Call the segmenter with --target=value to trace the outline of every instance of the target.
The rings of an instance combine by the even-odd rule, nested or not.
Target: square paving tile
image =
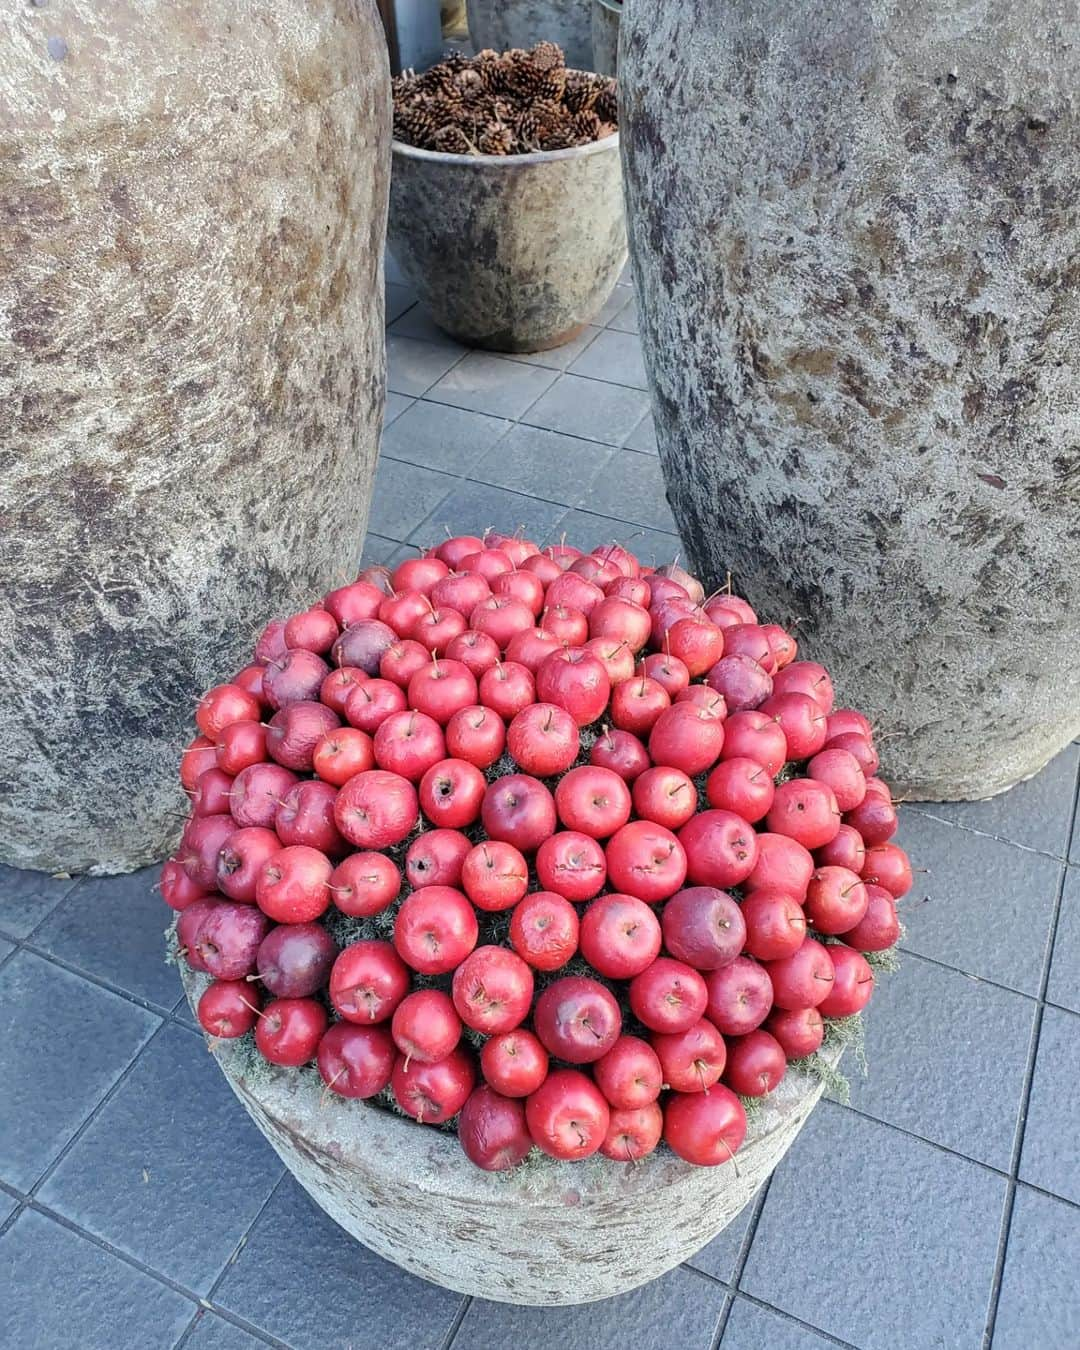
[[[388,391],[386,398],[384,413],[384,428],[389,426],[407,409],[412,406],[415,400],[408,396]]]
[[[382,455],[452,474],[465,474],[481,455],[503,437],[513,424],[501,418],[421,400],[415,403],[388,428],[382,438]]]
[[[385,321],[387,325],[391,325],[416,304],[416,297],[409,287],[401,284],[387,281],[385,288]]]
[[[1054,947],[1047,997],[1051,1001],[1080,1013],[1080,868],[1071,866],[1067,869]]]
[[[289,1177],[281,1185],[254,1226],[245,1245],[216,1292],[214,1301],[300,1350],[325,1350],[329,1347],[408,1346],[412,1350],[435,1350],[442,1345],[462,1298],[412,1276],[367,1250],[331,1221]]]
[[[979,1350],[993,1278],[1006,1181],[985,1169],[828,1102],[820,1103],[773,1179],[742,1280],[745,1291],[819,1329],[867,1350],[898,1350],[897,1328],[903,1328],[903,1346]]]
[[[14,1213],[19,1203],[17,1197],[4,1190],[0,1189],[0,1226]]]
[[[388,539],[372,532],[368,532],[365,539],[364,545],[359,562],[360,569],[379,564],[384,564],[387,557],[400,546],[398,541]]]
[[[666,499],[664,482],[657,458],[623,449],[615,451],[583,505],[588,509],[602,515],[616,516],[648,528],[677,534],[675,523]]]
[[[1021,1187],[1017,1188],[993,1340],[993,1350],[1075,1350],[1080,1343],[1080,1283],[1076,1280],[1080,1264],[1080,1211],[1059,1201]]]
[[[873,1000],[865,1015],[869,1075],[864,1079],[851,1055],[844,1066],[851,1083],[853,1105],[872,1115],[1005,1171],[1009,1169],[1020,1110],[1036,1008],[1035,1001],[905,954],[900,972],[879,977]]]
[[[58,1166],[39,1193],[43,1202],[109,1243],[188,1288],[205,1295],[282,1174],[284,1168],[237,1101],[201,1038],[170,1025],[147,1047],[124,1082]]]
[[[201,1308],[194,1324],[182,1342],[182,1350],[257,1350],[270,1343],[250,1333],[214,1313]]]
[[[1080,1205],[1080,1129],[1076,1126],[1080,1115],[1080,1016],[1049,1007],[1044,1012],[1035,1071],[1029,1102],[1019,1174],[1020,1178]]]
[[[0,965],[15,949],[15,944],[5,939],[0,938]]]
[[[615,317],[609,320],[607,326],[612,329],[628,333],[639,334],[639,322],[636,296],[632,292],[628,303],[621,307]]]
[[[526,354],[514,353],[512,360],[545,367],[554,370],[566,370],[586,349],[602,330],[598,327],[589,325],[571,341],[550,350]]]
[[[917,873],[912,893],[901,902],[900,913],[907,930],[904,948],[1032,995],[1039,991],[1062,866],[1051,858],[944,823],[902,807],[900,840],[916,867],[928,868],[928,875]]]
[[[18,939],[25,938],[77,884],[78,878],[55,879],[46,874],[12,868],[0,863],[0,931]]]
[[[555,500],[569,506],[580,505],[588,496],[593,483],[604,470],[612,451],[591,442],[517,423],[502,441],[490,448],[473,467],[472,474],[476,479],[530,495]]]
[[[679,1346],[681,1350],[710,1350],[726,1298],[724,1289],[687,1269],[679,1268],[644,1287],[613,1299],[572,1307],[542,1308],[518,1307],[478,1300],[472,1303],[453,1342],[454,1350],[505,1350],[508,1346],[556,1347],[562,1350],[625,1350],[629,1347],[644,1347]]]
[[[417,302],[393,322],[389,330],[392,335],[412,338],[454,348],[460,355],[464,355],[468,348],[459,343],[437,325],[423,305]]]
[[[369,525],[374,534],[400,542],[408,539],[410,534],[438,505],[456,485],[457,480],[448,475],[382,456],[377,467]]]
[[[0,1287],[3,1291],[3,1343],[24,1350],[63,1350],[67,1347],[104,1350],[170,1350],[191,1318],[195,1306],[186,1298],[40,1213],[26,1209],[0,1240]]]
[[[418,396],[424,394],[461,359],[462,349],[444,344],[437,344],[391,334],[387,335],[386,349],[387,361],[387,387],[394,392],[405,395]]]
[[[598,325],[610,327],[614,321],[633,299],[634,293],[631,286],[621,280],[614,289],[595,320]]]
[[[24,1192],[29,1190],[161,1022],[153,1014],[30,953],[18,952],[0,971],[0,1076],[4,1111],[0,1123],[0,1176]]]
[[[641,453],[656,455],[658,453],[656,435],[653,416],[650,412],[635,428],[625,443],[626,448]]]
[[[729,1285],[735,1277],[738,1260],[749,1230],[762,1202],[760,1195],[754,1198],[734,1220],[704,1248],[688,1260],[686,1264]]]
[[[523,528],[525,537],[537,541],[546,539],[551,529],[564,513],[564,506],[492,486],[466,481],[458,485],[412,536],[414,542],[425,544],[445,538],[448,530],[454,533],[470,532],[482,535],[488,529],[512,534]]]
[[[1006,792],[982,802],[932,803],[925,806],[927,812],[955,823],[1062,857],[1067,854],[1080,759],[1080,746],[1070,744],[1036,776]]]
[[[636,335],[609,328],[599,334],[570,367],[571,373],[646,391],[648,385],[640,343]]]
[[[721,1342],[722,1350],[828,1350],[836,1344],[832,1339],[828,1339],[776,1312],[741,1298],[735,1298]]]
[[[430,390],[428,397],[435,401],[503,417],[517,419],[548,389],[556,377],[554,371],[485,352],[472,351]]]
[[[84,879],[50,915],[35,936],[34,944],[76,968],[154,1004],[166,1011],[174,1007],[180,986],[176,967],[165,964],[165,931],[173,916],[155,889],[160,869],[156,866],[123,876]]]
[[[531,407],[522,419],[530,424],[615,446],[621,445],[649,410],[648,395],[639,390],[607,384],[566,373]]]

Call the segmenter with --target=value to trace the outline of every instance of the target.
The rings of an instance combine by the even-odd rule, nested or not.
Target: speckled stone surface
[[[214,1055],[238,1098],[293,1175],[332,1218],[367,1247],[413,1273],[448,1288],[499,1302],[551,1306],[592,1302],[641,1286],[695,1254],[741,1212],[779,1163],[822,1094],[821,1083],[792,1072],[762,1107],[733,1166],[700,1168],[685,1164],[665,1149],[632,1167],[597,1158],[502,1175],[485,1173],[465,1160],[455,1139],[384,1110],[324,1093],[322,1081],[314,1071],[298,1073],[260,1063],[257,1081],[245,1076],[243,1055],[225,1041]],[[185,969],[181,975],[193,1007],[207,981]]]
[[[384,391],[382,274],[390,131],[387,57],[373,0],[287,0],[271,7],[251,0],[210,0],[196,7],[157,0],[58,0],[13,8],[0,34],[0,428],[0,855],[15,866],[99,872],[126,870],[164,855],[176,828],[176,756],[199,691],[239,665],[263,622],[333,583],[364,529]]]
[[[394,141],[389,223],[390,247],[407,280],[437,323],[458,341],[502,352],[535,352],[567,342],[598,314],[613,290],[627,256],[618,139],[617,134],[581,148],[502,157],[439,154]]]
[[[599,73],[611,76],[617,75],[620,21],[623,7],[620,0],[592,0],[592,11],[591,15],[592,35],[593,69]]]
[[[956,6],[883,0],[750,0],[740,5],[674,0],[627,6],[620,55],[623,151],[641,329],[669,498],[694,565],[719,584],[730,567],[741,591],[780,621],[798,621],[803,652],[828,664],[844,701],[856,700],[881,726],[886,776],[906,794],[926,800],[987,797],[1034,773],[1080,729],[1080,667],[1062,656],[1080,649],[1080,276],[1075,184],[1080,173],[1080,15],[1054,0]]]
[[[468,0],[469,33],[474,49],[490,48],[501,52],[512,47],[527,48],[542,40],[554,41],[563,48],[569,66],[591,69],[591,37],[590,0]]]

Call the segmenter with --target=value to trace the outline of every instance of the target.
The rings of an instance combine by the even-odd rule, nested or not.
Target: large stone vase
[[[59,0],[49,5],[15,5],[0,32],[0,556],[0,860],[22,867],[104,872],[130,869],[162,856],[176,831],[175,763],[200,690],[241,662],[261,624],[328,586],[357,555],[365,527],[384,393],[382,267],[390,155],[389,77],[385,44],[373,0],[209,0],[197,6],[154,0]]]
[[[855,699],[880,725],[888,777],[910,795],[940,800],[985,797],[1033,774],[1080,730],[1080,217],[1080,13],[1045,0],[961,5],[854,0],[671,0],[655,5],[627,4],[620,56],[622,142],[631,246],[661,457],[673,510],[695,568],[722,584],[728,569],[763,612],[797,623],[803,652],[829,665],[844,700]]]

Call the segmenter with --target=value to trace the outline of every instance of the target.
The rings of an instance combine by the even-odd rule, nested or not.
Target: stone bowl
[[[617,76],[619,32],[623,6],[618,0],[592,0],[591,27],[593,58],[593,68],[597,73],[613,77]]]
[[[389,246],[406,278],[436,323],[455,339],[467,345],[515,354],[548,350],[571,340],[598,314],[612,292],[627,257],[618,134],[572,149],[506,156],[456,155],[425,150],[395,140],[389,214]]]
[[[591,59],[590,0],[468,0],[468,24],[473,50],[492,49],[502,52],[510,48],[529,48],[542,40],[553,41],[563,48],[568,65],[587,68]]]
[[[615,1296],[649,1282],[694,1255],[737,1216],[777,1167],[823,1092],[821,1081],[792,1071],[756,1114],[735,1162],[712,1168],[693,1167],[663,1150],[632,1166],[596,1158],[576,1164],[547,1161],[506,1174],[484,1173],[467,1161],[453,1135],[414,1123],[385,1109],[326,1093],[315,1070],[279,1070],[233,1042],[217,1042],[216,1058],[230,1085],[289,1171],[329,1216],[366,1247],[416,1275],[457,1292],[505,1303],[546,1306],[573,1305]],[[181,965],[184,987],[193,1010],[208,980]]]

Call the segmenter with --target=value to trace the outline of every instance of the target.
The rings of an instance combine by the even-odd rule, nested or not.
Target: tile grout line
[[[762,1299],[735,1288],[717,1277],[685,1263],[682,1267],[702,1279],[725,1290],[728,1294],[727,1313],[721,1333],[726,1332],[727,1319],[730,1315],[730,1311],[736,1301],[743,1301],[776,1314],[782,1319],[844,1350],[861,1350],[858,1346],[843,1340]],[[710,1342],[710,1350],[719,1350],[720,1342],[716,1340]]]
[[[450,1350],[459,1332],[465,1317],[472,1305],[474,1300],[472,1295],[464,1295],[461,1300],[452,1320],[440,1344],[439,1350]]]
[[[1055,945],[1061,916],[1066,881],[1068,874],[1067,868],[1062,868],[1050,926],[1023,1087],[1020,1112],[1017,1123],[1007,1187],[983,1339],[984,1350],[989,1350],[993,1343],[1015,1207],[1019,1168],[1021,1164],[1032,1090],[1037,1063]],[[1074,797],[1066,849],[1070,853],[1076,829],[1079,797]]]
[[[1066,852],[1064,856],[996,834],[938,816],[925,809],[922,804],[905,802],[900,803],[914,814],[951,828],[960,830],[977,837],[1001,843],[1038,856],[1047,858],[1067,866],[1072,865],[1068,856],[1071,847],[1070,843],[1066,842]]]

